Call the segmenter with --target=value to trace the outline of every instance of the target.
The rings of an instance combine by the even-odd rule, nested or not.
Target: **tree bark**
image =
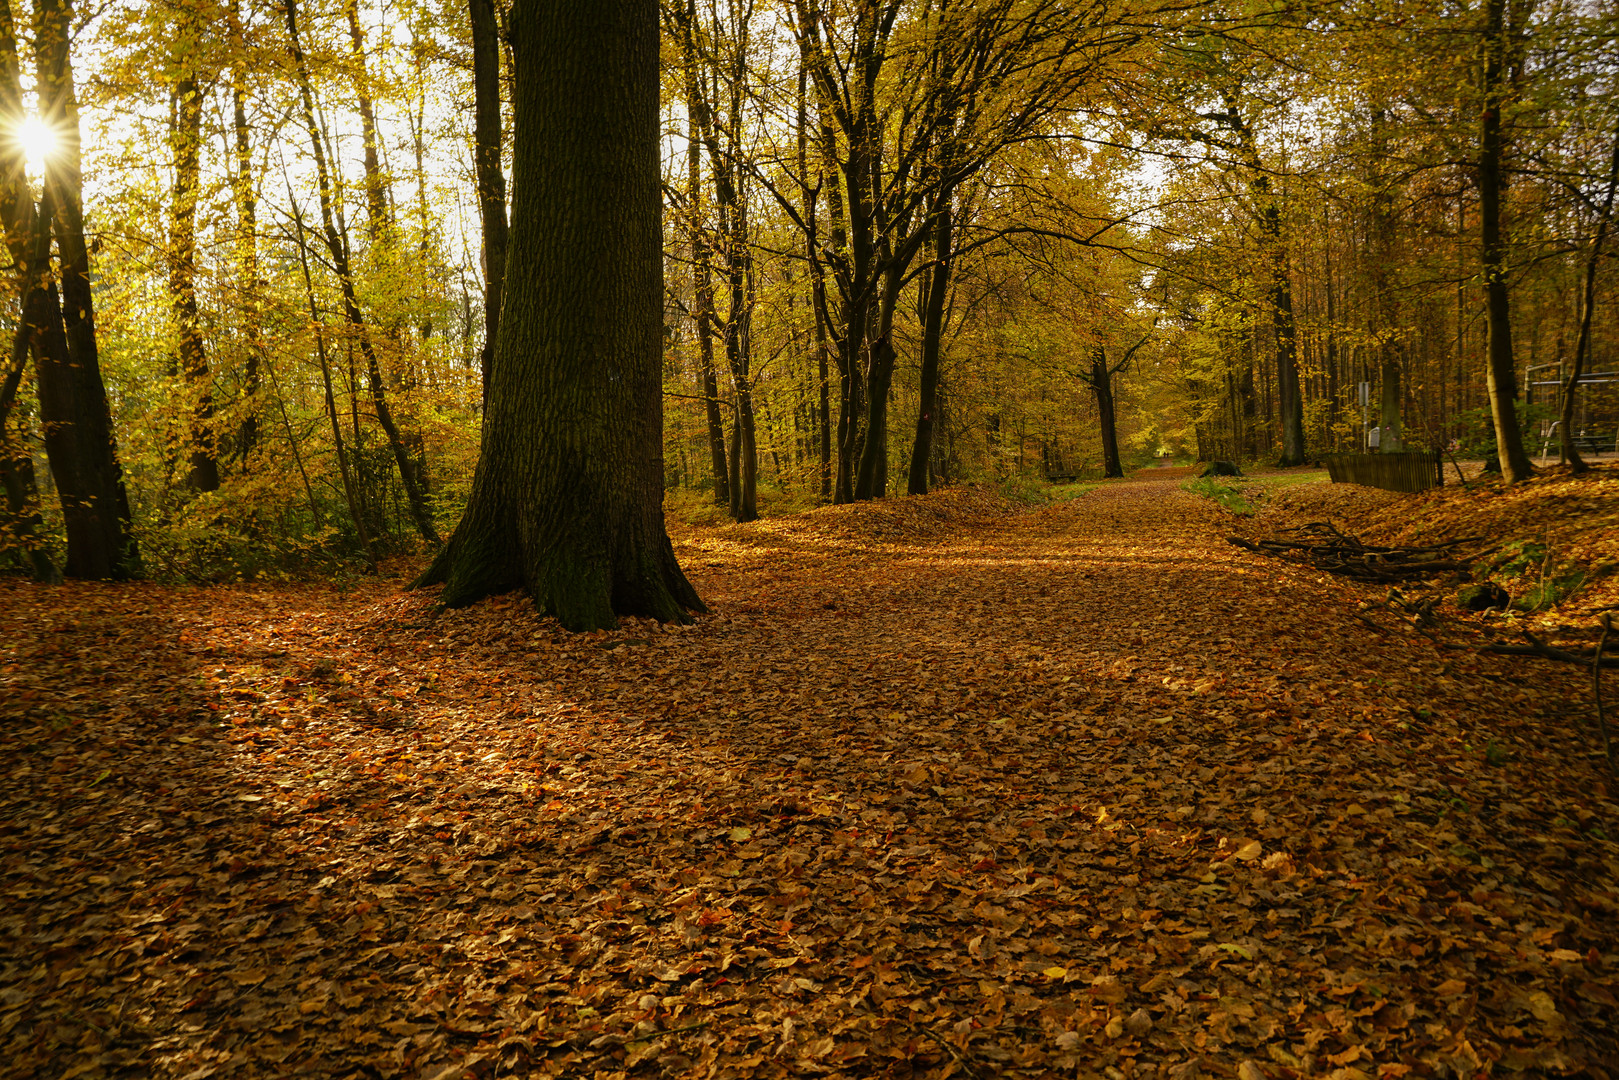
[[[939,377],[940,356],[950,278],[953,229],[950,204],[946,200],[936,215],[934,226],[934,264],[927,278],[927,293],[924,305],[921,350],[921,363],[918,417],[909,470],[907,490],[912,495],[926,494],[928,490]]]
[[[36,80],[41,120],[58,133],[59,147],[46,161],[44,185],[59,256],[60,308],[53,314],[42,303],[37,312],[55,325],[42,327],[52,347],[37,353],[41,419],[47,430],[48,455],[61,499],[68,538],[67,577],[118,580],[130,576],[139,561],[130,527],[129,505],[112,429],[110,409],[99,365],[88,249],[84,235],[79,121],[69,52],[71,20],[70,0],[36,0]],[[60,354],[54,334],[60,327]]]
[[[704,400],[706,428],[714,484],[713,498],[716,505],[731,507],[731,471],[727,463],[726,443],[713,350],[714,299],[712,285],[712,247],[706,236],[703,208],[705,204],[701,164],[703,148],[710,143],[710,114],[702,81],[697,42],[697,13],[695,0],[690,0],[676,12],[681,35],[687,115],[687,182],[688,235],[693,281],[693,332],[699,348],[699,374]]]
[[[1096,397],[1099,418],[1104,460],[1104,477],[1117,478],[1124,476],[1118,446],[1115,401],[1111,382],[1112,371],[1108,366],[1105,349],[1099,345],[1093,350],[1091,375],[1088,381]]]
[[[474,161],[478,200],[482,223],[485,281],[485,339],[480,353],[484,400],[486,405],[503,296],[508,239],[505,179],[502,164],[502,125],[499,68],[499,40],[494,0],[469,0],[474,74]]]
[[[417,585],[443,584],[442,602],[454,607],[521,586],[540,608],[572,631],[614,627],[620,614],[683,621],[704,608],[676,562],[662,517],[662,239],[660,226],[659,29],[656,0],[517,0],[511,24],[516,76],[511,268],[479,458],[467,512],[449,543]]]
[[[1282,238],[1278,208],[1272,204],[1267,215],[1276,220],[1273,235],[1271,301],[1276,347],[1278,398],[1282,439],[1282,452],[1278,463],[1284,467],[1303,465],[1306,457],[1303,398],[1297,358],[1297,336],[1287,247]]]
[[[1510,484],[1528,479],[1534,472],[1524,447],[1516,412],[1517,389],[1505,261],[1505,248],[1501,231],[1502,205],[1507,185],[1503,162],[1502,110],[1507,94],[1505,0],[1486,0],[1485,62],[1477,181],[1480,195],[1480,235],[1488,330],[1487,384],[1503,480]]]
[[[186,450],[188,462],[187,486],[199,493],[219,490],[220,476],[217,457],[211,372],[201,330],[196,290],[196,214],[200,176],[200,154],[202,94],[194,72],[187,72],[176,79],[172,89],[173,120],[170,134],[174,165],[174,181],[170,206],[169,259],[170,305],[175,328],[178,370],[186,390]]]
[[[866,427],[860,457],[854,497],[858,500],[885,497],[888,468],[887,445],[887,416],[893,375],[898,359],[892,341],[892,326],[905,271],[910,261],[885,258],[887,269],[880,279],[882,288],[874,311],[875,325],[871,333],[866,380]]]

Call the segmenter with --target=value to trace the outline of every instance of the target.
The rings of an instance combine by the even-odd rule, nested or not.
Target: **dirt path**
[[[673,631],[642,622],[592,639],[562,635],[515,599],[433,616],[429,600],[376,585],[354,591],[0,586],[0,760],[11,783],[0,797],[0,1058],[19,1076],[927,1076],[1462,1075],[1505,1069],[1579,1070],[1617,1061],[1615,816],[1570,719],[1587,690],[1561,674],[1375,631],[1356,618],[1357,591],[1225,545],[1223,514],[1164,478],[1112,485],[1043,512],[955,526],[947,496],[886,510],[835,508],[777,522],[681,534],[679,555],[717,614]]]

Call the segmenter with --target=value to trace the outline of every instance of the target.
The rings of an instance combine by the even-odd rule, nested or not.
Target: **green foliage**
[[[1241,515],[1252,515],[1256,508],[1249,502],[1241,486],[1231,479],[1210,477],[1188,480],[1181,485],[1182,489],[1215,502],[1230,513]]]
[[[1482,459],[1488,462],[1496,460],[1498,456],[1497,443],[1492,412],[1487,405],[1469,410],[1462,414],[1461,429],[1455,454],[1461,459]],[[1546,424],[1556,419],[1556,411],[1549,406],[1541,404],[1519,405],[1517,411],[1519,426],[1527,448],[1538,449],[1539,434]],[[1407,439],[1414,449],[1415,441]]]
[[[1074,482],[1062,484],[1054,484],[1046,491],[1050,501],[1057,502],[1066,501],[1078,498],[1102,486],[1100,482]]]
[[[1513,608],[1529,613],[1549,610],[1564,602],[1594,581],[1606,577],[1612,568],[1606,564],[1588,567],[1572,559],[1559,558],[1555,550],[1543,538],[1539,540],[1517,540],[1503,545],[1490,562],[1487,572],[1490,578],[1504,585],[1516,585]]]
[[[1027,505],[1043,505],[1051,500],[1048,486],[1027,476],[1013,475],[1000,480],[995,486],[1000,494],[1010,500]]]

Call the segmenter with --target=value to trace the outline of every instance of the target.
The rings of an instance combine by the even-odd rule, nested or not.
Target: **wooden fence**
[[[1333,483],[1353,483],[1398,492],[1416,492],[1443,484],[1443,458],[1439,452],[1405,452],[1385,454],[1340,454],[1327,456],[1323,459]]]

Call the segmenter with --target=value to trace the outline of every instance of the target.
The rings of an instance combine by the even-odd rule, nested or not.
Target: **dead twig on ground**
[[[1577,652],[1548,645],[1530,632],[1524,631],[1524,636],[1530,643],[1525,645],[1502,642],[1493,642],[1483,647],[1484,651],[1502,655],[1538,656],[1542,658],[1583,665],[1595,665],[1603,667],[1619,667],[1619,656],[1606,656],[1599,650],[1589,652],[1581,651]]]
[[[1605,613],[1601,618],[1602,632],[1595,649],[1592,664],[1593,686],[1599,730],[1603,741],[1604,753],[1610,776],[1619,775],[1615,767],[1615,763],[1603,705],[1601,676],[1607,639],[1613,628],[1613,617]]]
[[[1313,522],[1281,532],[1294,534],[1295,538],[1252,541],[1239,536],[1227,536],[1227,541],[1239,547],[1357,580],[1374,583],[1400,583],[1448,572],[1466,572],[1478,555],[1462,558],[1458,552],[1478,543],[1481,538],[1473,537],[1427,546],[1393,546],[1369,545],[1326,522]]]

